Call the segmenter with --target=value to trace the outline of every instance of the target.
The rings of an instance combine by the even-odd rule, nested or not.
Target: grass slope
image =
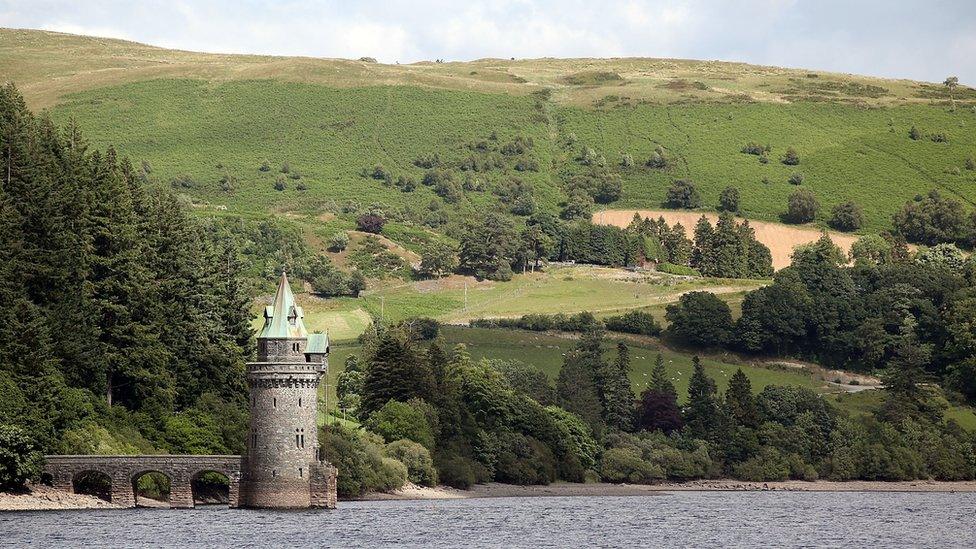
[[[168,50],[121,41],[33,31],[0,30],[0,71],[21,86],[32,105],[50,107],[56,120],[77,119],[97,146],[114,145],[130,156],[151,163],[154,177],[164,183],[186,173],[195,183],[184,192],[236,212],[300,211],[319,212],[347,200],[425,206],[434,195],[427,187],[405,194],[358,174],[380,162],[396,175],[420,176],[424,171],[411,164],[421,154],[438,153],[450,162],[462,158],[464,144],[497,133],[504,140],[520,134],[533,139],[540,172],[511,172],[493,177],[519,176],[533,186],[539,205],[553,210],[562,198],[561,181],[581,169],[573,161],[582,146],[592,147],[614,166],[626,152],[638,165],[621,171],[624,194],[612,207],[658,208],[672,179],[688,177],[697,183],[709,208],[726,185],[739,186],[745,216],[774,221],[785,210],[789,175],[799,171],[821,200],[821,221],[833,205],[852,199],[864,208],[869,232],[889,227],[891,214],[907,200],[934,187],[974,205],[976,201],[976,172],[963,169],[966,157],[975,156],[976,91],[963,87],[954,92],[959,108],[950,113],[944,91],[937,85],[727,63],[652,59],[481,60],[465,63],[390,65],[340,60],[203,54]],[[287,161],[309,190],[297,191],[298,180],[288,180],[288,191],[272,190],[279,166]],[[673,159],[673,168],[658,172],[642,165],[657,145],[663,147]],[[764,165],[740,150],[749,140],[773,146],[770,163]],[[946,133],[948,144],[907,138],[912,124],[929,133]],[[495,200],[488,192],[467,192],[462,203],[478,208]],[[787,147],[797,148],[801,165],[791,168],[777,161]],[[542,101],[530,94],[549,89],[551,99]],[[221,177],[231,179],[231,191],[221,190]],[[265,160],[273,167],[269,173],[256,169]]]

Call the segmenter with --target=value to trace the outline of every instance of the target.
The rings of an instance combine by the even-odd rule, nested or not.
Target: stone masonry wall
[[[89,472],[103,473],[111,479],[111,502],[124,507],[134,507],[136,503],[134,485],[139,476],[147,472],[159,472],[168,477],[171,485],[170,504],[172,508],[193,508],[192,480],[201,473],[214,471],[228,477],[230,506],[237,507],[239,486],[241,475],[241,456],[145,455],[141,456],[53,455],[45,457],[45,473],[51,476],[53,487],[74,493],[74,483],[81,474]]]

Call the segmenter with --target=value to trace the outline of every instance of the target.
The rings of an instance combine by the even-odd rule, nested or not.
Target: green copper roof
[[[308,335],[308,341],[305,350],[305,354],[326,354],[328,351],[329,342],[327,334],[323,333],[313,333]]]
[[[286,275],[283,271],[277,290],[273,304],[266,307],[264,315],[265,323],[258,337],[263,338],[306,338],[308,335],[303,322],[303,309],[297,305]]]

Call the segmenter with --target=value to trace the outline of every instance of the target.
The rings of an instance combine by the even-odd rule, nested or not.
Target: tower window
[[[303,398],[299,397],[298,402],[298,406],[301,407],[302,407],[302,399]]]
[[[295,440],[296,444],[296,448],[301,448],[300,440],[299,429],[296,429]]]
[[[276,470],[273,469],[272,472],[272,477],[276,477]]]
[[[273,399],[273,407],[277,408],[276,407],[276,399],[277,401],[276,397],[274,398]]]
[[[299,468],[299,473],[300,477],[303,477],[303,468]]]

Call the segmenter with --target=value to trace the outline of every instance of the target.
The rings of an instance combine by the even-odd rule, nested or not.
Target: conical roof
[[[308,334],[303,322],[303,309],[297,305],[285,272],[282,273],[273,304],[265,308],[265,323],[258,337],[263,338],[307,338]]]

